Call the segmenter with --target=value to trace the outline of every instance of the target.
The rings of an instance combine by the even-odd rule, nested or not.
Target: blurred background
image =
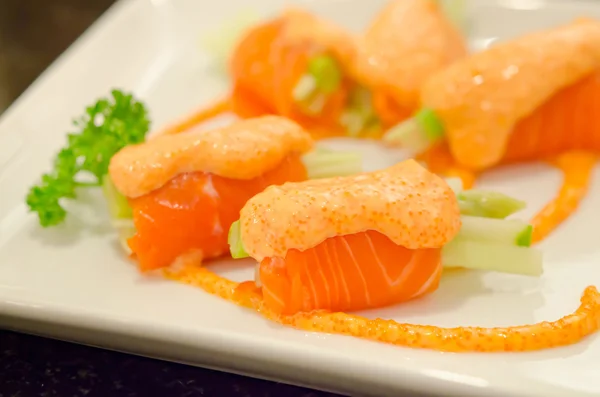
[[[47,66],[54,60],[112,4],[115,0],[0,0],[0,114],[26,89]]]

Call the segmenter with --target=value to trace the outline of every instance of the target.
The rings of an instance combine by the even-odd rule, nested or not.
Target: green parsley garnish
[[[86,109],[85,114],[73,123],[80,131],[68,134],[68,145],[60,151],[55,159],[53,171],[42,176],[41,184],[32,187],[26,199],[27,204],[32,212],[37,212],[41,226],[46,227],[58,225],[64,221],[67,213],[59,201],[64,198],[76,199],[76,188],[100,186],[104,177],[108,172],[109,163],[112,156],[125,146],[143,142],[150,127],[145,106],[130,94],[126,94],[118,90],[112,90],[112,98],[102,98]],[[85,174],[92,176],[93,182],[79,182],[76,177]]]

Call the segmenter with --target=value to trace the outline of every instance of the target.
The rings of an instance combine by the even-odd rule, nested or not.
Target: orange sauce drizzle
[[[255,310],[267,319],[280,324],[311,332],[320,332],[346,335],[406,347],[431,349],[449,352],[503,352],[530,351],[572,344],[597,331],[600,327],[600,294],[596,288],[592,286],[586,288],[581,298],[581,304],[574,312],[556,321],[513,327],[502,327],[492,328],[470,327],[443,328],[434,326],[405,324],[390,320],[377,319],[372,320],[356,315],[318,311],[285,316],[275,314],[264,305],[261,290],[252,282],[238,283],[224,278],[203,267],[188,264],[178,271],[169,270],[164,272],[167,278],[201,288],[207,292],[243,307]]]
[[[582,151],[572,151],[564,153],[549,162],[560,169],[563,175],[563,181],[557,195],[541,210],[532,218],[531,223],[533,227],[532,243],[540,242],[547,237],[562,223],[577,210],[580,203],[588,193],[590,178],[598,158],[595,154]],[[446,176],[458,177],[462,179],[464,188],[469,189],[474,185],[477,174],[460,166],[454,161],[445,143],[433,147],[420,156],[419,160],[424,161],[432,172]]]
[[[477,177],[476,173],[461,166],[454,160],[446,144],[444,143],[433,146],[422,154],[417,157],[417,160],[425,162],[429,170],[434,173],[448,177],[457,177],[461,179],[463,184],[463,189],[467,190],[473,187]]]
[[[217,101],[207,106],[201,108],[195,111],[183,119],[153,134],[153,136],[176,134],[186,131],[202,122],[206,121],[225,113],[231,110],[230,98],[226,98]]]
[[[565,153],[559,156],[550,163],[560,169],[563,175],[563,181],[557,196],[551,201],[532,219],[533,231],[532,242],[535,243],[541,241],[549,235],[563,222],[572,214],[576,211],[580,203],[588,193],[590,180],[591,175],[597,160],[597,156],[587,152],[574,151]]]

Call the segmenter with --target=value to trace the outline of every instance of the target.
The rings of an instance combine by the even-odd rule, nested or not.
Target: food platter
[[[585,396],[600,393],[595,364],[600,356],[600,343],[595,335],[573,346],[530,353],[459,354],[407,349],[334,335],[305,332],[278,326],[254,314],[191,287],[156,278],[143,277],[119,249],[99,192],[86,193],[65,224],[51,230],[42,230],[25,206],[24,198],[30,185],[46,170],[57,150],[63,145],[72,118],[85,106],[114,87],[130,90],[147,103],[154,126],[159,127],[224,93],[228,86],[198,42],[229,19],[236,1],[211,4],[191,0],[149,1],[127,0],[118,3],[37,80],[35,84],[3,115],[0,124],[0,321],[3,326],[94,345],[345,393],[368,395],[392,395],[408,390],[434,394],[520,396]],[[600,284],[600,252],[594,230],[600,217],[600,174],[597,167],[588,197],[575,215],[539,246],[544,252],[544,275],[539,279],[497,274],[461,273],[446,275],[435,294],[406,304],[360,313],[369,318],[391,318],[404,322],[445,326],[506,326],[556,319],[574,310],[586,285]],[[479,49],[495,42],[582,16],[600,17],[600,8],[594,1],[513,1],[470,1],[469,31],[472,47]],[[561,174],[548,166],[538,163],[504,168],[486,173],[478,185],[524,199],[529,206],[520,216],[531,217],[557,189]],[[355,31],[361,28],[383,2],[342,1],[296,2]],[[406,157],[407,153],[369,142],[339,139],[324,143],[334,148],[355,148],[364,153],[367,170],[388,166]],[[214,265],[219,274],[238,281],[252,279],[254,271],[250,259],[235,263],[225,260]],[[251,6],[260,15],[272,14],[282,7],[276,0],[260,0]]]

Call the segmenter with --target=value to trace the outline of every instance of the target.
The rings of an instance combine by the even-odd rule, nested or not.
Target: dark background
[[[0,397],[133,397],[156,396],[165,397],[228,396],[253,397],[336,397],[330,394],[228,374],[117,353],[0,330]],[[104,11],[112,4],[113,0],[0,0],[0,114],[13,102],[57,56],[61,53]]]

